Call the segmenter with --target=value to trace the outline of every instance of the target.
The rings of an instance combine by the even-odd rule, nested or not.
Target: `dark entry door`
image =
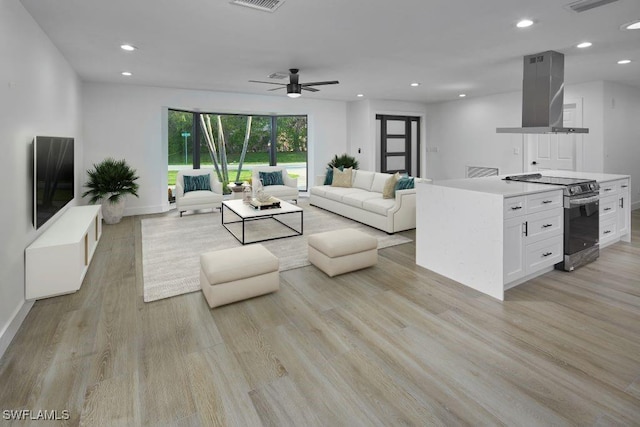
[[[419,156],[420,126],[420,117],[389,115],[376,115],[376,119],[380,121],[380,157],[381,163],[380,168],[380,172],[391,173],[399,172],[418,177],[420,173]]]

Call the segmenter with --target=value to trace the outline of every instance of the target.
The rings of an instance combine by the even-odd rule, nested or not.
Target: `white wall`
[[[640,208],[640,89],[622,84],[610,82],[604,82],[604,112],[605,134],[604,157],[604,173],[631,174],[631,197],[634,209]]]
[[[346,102],[315,100],[303,97],[295,100],[282,96],[264,96],[219,92],[172,89],[127,85],[84,83],[82,92],[83,102],[84,161],[85,169],[109,156],[118,159],[124,158],[139,172],[140,198],[128,197],[125,215],[159,212],[168,209],[167,196],[167,145],[166,114],[167,108],[223,113],[260,114],[308,114],[308,132],[309,184],[313,186],[313,178],[316,173],[324,174],[325,164],[336,154],[345,152],[347,148]]]
[[[0,139],[2,146],[0,166],[4,180],[2,209],[0,211],[0,355],[4,352],[31,306],[24,298],[24,249],[54,221],[47,224],[37,231],[32,227],[32,198],[31,143],[35,135],[61,136],[75,136],[76,175],[80,181],[82,146],[80,127],[80,83],[78,77],[63,57],[23,7],[18,0],[0,0],[0,95]],[[77,204],[80,185],[76,185],[76,198],[70,205]]]
[[[522,92],[511,92],[482,97],[465,99],[429,105],[427,116],[427,145],[430,150],[427,154],[428,177],[434,179],[452,179],[465,177],[466,166],[498,167],[500,174],[514,173],[526,171],[528,166],[523,164],[523,136],[519,134],[496,134],[496,127],[521,127]],[[565,101],[583,99],[583,126],[591,130],[583,138],[583,171],[603,172],[604,123],[602,102],[603,96],[603,82],[594,82],[578,85],[566,86],[565,91]]]
[[[364,170],[374,170],[375,144],[374,138],[375,134],[370,136],[371,122],[375,120],[375,116],[371,117],[370,110],[370,100],[360,100],[356,101],[348,102],[347,108],[348,142],[347,153],[353,156],[358,160],[360,168]]]
[[[427,177],[433,179],[448,179],[465,178],[466,166],[497,167],[500,173],[520,172],[522,168],[522,134],[496,134],[496,127],[517,127],[521,125],[521,93],[515,92],[476,98],[467,98],[450,102],[429,105],[427,116],[427,146],[430,150],[427,154]],[[518,149],[520,154],[514,155],[514,149]]]

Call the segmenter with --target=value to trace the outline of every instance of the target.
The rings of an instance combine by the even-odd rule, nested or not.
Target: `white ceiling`
[[[578,14],[564,7],[573,0],[288,0],[273,14],[230,4],[228,0],[54,0],[20,0],[26,8],[68,60],[84,81],[111,82],[284,96],[284,91],[266,92],[271,86],[251,83],[247,80],[265,80],[273,72],[299,67],[302,82],[339,79],[340,85],[319,87],[318,93],[304,92],[303,97],[323,99],[355,100],[357,92],[365,94],[366,98],[430,102],[458,99],[458,93],[465,92],[469,97],[521,90],[522,56],[553,49],[565,54],[565,82],[569,84],[598,80],[609,80],[640,87],[640,30],[620,31],[620,25],[640,18],[640,0],[622,0]],[[535,20],[536,25],[525,30],[515,29],[515,22],[524,17]],[[130,54],[118,48],[124,42],[139,47]],[[574,48],[581,41],[592,41],[593,47],[586,49]],[[616,63],[621,58],[635,61],[623,66]],[[123,70],[132,71],[133,77],[120,76]],[[422,83],[417,89],[409,86],[413,80]]]

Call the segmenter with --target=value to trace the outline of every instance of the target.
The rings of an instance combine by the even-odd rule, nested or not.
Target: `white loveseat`
[[[389,233],[393,233],[416,228],[416,188],[396,191],[395,198],[383,199],[382,193],[385,183],[391,174],[382,173],[359,170],[353,170],[352,187],[348,188],[323,185],[325,176],[316,176],[316,185],[310,189],[310,204],[327,210]]]

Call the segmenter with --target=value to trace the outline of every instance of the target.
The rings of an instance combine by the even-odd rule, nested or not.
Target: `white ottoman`
[[[353,229],[342,229],[310,235],[308,239],[308,256],[311,263],[331,277],[341,274],[372,266],[377,263],[377,239],[363,232]]]
[[[204,295],[211,308],[273,292],[279,289],[279,259],[260,244],[253,244],[245,246],[209,252],[200,255],[200,284]]]

